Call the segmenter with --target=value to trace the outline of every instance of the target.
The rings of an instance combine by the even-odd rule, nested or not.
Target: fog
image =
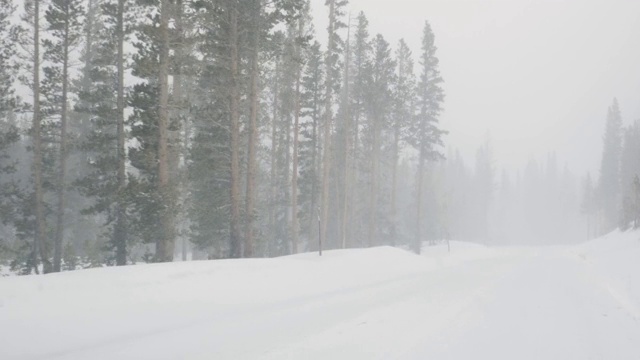
[[[591,237],[584,211],[584,178],[589,172],[597,186],[603,150],[603,139],[607,109],[615,98],[619,101],[624,126],[640,118],[640,2],[627,0],[601,1],[471,0],[399,1],[351,0],[348,7],[352,17],[364,9],[370,22],[370,33],[381,33],[393,44],[404,37],[416,54],[420,48],[420,32],[416,30],[426,17],[434,29],[446,97],[440,123],[449,133],[445,138],[449,164],[443,168],[463,167],[469,183],[452,177],[464,175],[444,175],[444,184],[436,182],[427,186],[456,195],[443,195],[441,201],[447,208],[444,221],[447,229],[440,237],[471,238],[481,242],[542,244],[576,242]],[[490,147],[491,186],[485,187],[486,196],[463,196],[471,184],[478,183],[477,154],[487,143]],[[317,29],[322,34],[327,24],[327,11],[322,1],[313,2]],[[434,164],[435,177],[441,176],[438,166]]]
[[[363,359],[640,359],[640,0],[0,0],[0,359],[110,360],[115,359]]]
[[[0,90],[0,184],[8,190],[0,192],[0,259],[26,274],[61,270],[63,254],[92,266],[209,258],[272,257],[310,251],[390,245],[421,252],[423,242],[432,245],[457,239],[491,245],[574,243],[640,224],[640,149],[640,69],[640,1],[558,1],[512,0],[497,1],[321,0],[258,1],[214,0],[195,2],[108,0],[75,0],[68,6],[45,1],[37,14],[32,2],[0,7],[0,36],[6,49],[0,56],[0,76],[8,79]],[[56,19],[67,16],[70,22],[61,28]]]
[[[417,56],[420,48],[421,25],[427,18],[434,29],[446,97],[441,123],[450,133],[446,138],[447,147],[460,150],[465,158],[471,160],[489,132],[493,144],[496,166],[510,171],[521,170],[530,158],[543,160],[549,152],[556,152],[560,163],[568,162],[575,174],[597,171],[601,156],[603,131],[607,108],[615,96],[619,100],[625,124],[640,118],[640,31],[640,2],[629,0],[442,0],[427,1],[406,0],[350,0],[349,8],[353,16],[364,9],[370,22],[372,35],[380,31],[394,46],[399,38],[405,38]],[[317,32],[325,32],[327,15],[323,0],[313,1]]]

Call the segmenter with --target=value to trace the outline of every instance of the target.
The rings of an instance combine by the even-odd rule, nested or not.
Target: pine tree
[[[17,170],[17,160],[13,155],[13,149],[20,140],[20,136],[15,121],[16,97],[12,85],[17,77],[17,67],[13,60],[16,49],[15,42],[15,29],[11,24],[10,20],[15,11],[15,7],[11,0],[1,0],[0,5],[0,215],[2,226],[10,226],[15,218],[16,205],[14,199],[21,196],[21,190],[14,176]],[[3,248],[8,247],[4,239],[0,239],[0,256],[3,252]]]
[[[444,132],[438,128],[438,118],[442,109],[442,103],[444,99],[444,93],[441,87],[442,80],[439,70],[439,61],[436,55],[436,50],[434,34],[429,23],[425,22],[422,41],[422,53],[420,61],[421,74],[417,89],[417,106],[418,110],[410,132],[412,136],[408,137],[408,141],[418,150],[418,165],[416,179],[416,200],[417,204],[414,249],[419,254],[422,238],[423,216],[422,205],[425,162],[442,158],[442,155],[437,148],[442,145],[442,136]]]
[[[368,21],[364,12],[360,12],[356,20],[356,27],[353,38],[352,51],[353,66],[352,77],[353,86],[350,93],[351,97],[350,112],[353,119],[352,164],[350,184],[358,184],[366,173],[367,154],[364,150],[362,131],[367,119],[366,100],[371,74],[372,45],[368,29]],[[368,205],[366,187],[359,187],[355,186],[351,194],[349,213],[348,218],[352,220],[350,237],[354,245],[364,246],[367,242],[364,238],[365,231],[363,226],[366,222],[367,207]]]
[[[5,110],[0,110],[0,146],[0,215],[3,225],[8,225],[14,219],[15,213],[15,204],[12,200],[15,196],[19,196],[19,188],[12,176],[16,171],[17,160],[13,158],[11,150],[20,139],[17,127],[9,121],[9,113]],[[12,94],[3,94],[6,96]]]
[[[176,0],[173,4],[173,14],[175,27],[170,29],[170,39],[173,49],[170,71],[173,78],[172,91],[170,101],[170,114],[171,118],[170,127],[171,143],[173,147],[171,161],[171,173],[176,189],[176,216],[177,220],[176,229],[181,240],[182,261],[187,261],[189,249],[189,228],[191,224],[188,213],[192,200],[189,184],[188,158],[193,136],[194,104],[192,100],[196,95],[197,81],[196,76],[199,69],[200,60],[195,57],[199,55],[196,31],[198,24],[197,13],[190,2]]]
[[[329,8],[328,44],[325,59],[325,104],[323,126],[323,150],[322,161],[323,165],[322,176],[321,207],[320,246],[327,245],[327,232],[329,212],[329,196],[331,159],[332,155],[331,148],[331,140],[333,117],[333,113],[332,109],[334,96],[339,88],[340,84],[338,80],[340,76],[340,63],[339,59],[343,43],[337,32],[346,25],[341,20],[344,15],[344,8],[349,1],[343,0],[326,0],[326,4]]]
[[[129,159],[132,165],[136,170],[136,175],[129,177],[126,191],[132,203],[132,214],[129,218],[128,230],[145,243],[151,243],[161,247],[163,252],[164,242],[163,226],[161,224],[163,202],[159,180],[159,116],[160,97],[159,60],[162,45],[160,39],[160,20],[158,14],[158,5],[146,6],[140,3],[137,11],[145,14],[144,23],[138,24],[135,34],[137,41],[133,43],[136,51],[133,57],[132,74],[137,77],[148,81],[135,84],[128,100],[133,112],[127,120],[131,129],[130,136],[137,141],[137,146],[129,149]],[[152,260],[161,261],[155,255]]]
[[[15,6],[11,0],[1,0],[0,3],[0,118],[3,124],[10,125],[10,120],[12,120],[12,114],[18,104],[13,85],[16,79],[18,67],[14,60],[16,49],[17,34],[18,29],[11,23],[11,19],[16,10]],[[8,133],[13,133],[15,129],[9,129]]]
[[[244,252],[243,256],[248,258],[254,256],[254,231],[253,227],[255,200],[255,182],[257,166],[256,150],[258,139],[257,127],[259,98],[259,88],[260,68],[259,64],[260,44],[260,39],[262,36],[262,23],[263,17],[261,0],[253,0],[249,3],[253,26],[251,30],[251,63],[250,86],[250,116],[248,129],[247,170],[245,206],[246,221],[245,224]]]
[[[299,209],[298,202],[299,152],[300,119],[301,115],[301,99],[302,71],[304,64],[304,60],[302,52],[302,48],[309,39],[309,33],[313,30],[309,26],[311,21],[310,8],[310,3],[308,0],[303,2],[303,7],[296,23],[292,24],[295,28],[294,63],[296,64],[295,69],[294,112],[293,141],[293,152],[292,156],[293,160],[291,188],[292,188],[291,203],[291,212],[292,216],[291,231],[292,253],[297,253],[299,248]]]
[[[244,257],[254,256],[254,241],[253,226],[255,215],[255,181],[257,170],[258,127],[257,121],[259,114],[259,84],[261,76],[260,55],[268,52],[273,43],[268,35],[276,25],[283,22],[287,25],[289,37],[287,41],[290,50],[286,62],[292,66],[291,80],[295,83],[294,77],[299,74],[300,62],[300,49],[306,40],[302,34],[309,20],[308,5],[305,1],[277,1],[272,4],[273,11],[266,13],[267,7],[263,1],[256,0],[245,4],[247,10],[242,12],[249,16],[241,20],[251,27],[249,60],[251,65],[249,71],[249,117],[247,147],[247,173],[245,205]],[[299,112],[296,108],[298,89],[291,85],[291,99],[285,112],[295,118],[299,118]],[[292,224],[291,235],[292,239],[297,237],[295,212],[292,211]],[[297,241],[292,241],[292,248],[297,247]],[[292,205],[296,198],[292,195],[291,199]],[[296,160],[293,155],[294,173]],[[298,136],[294,130],[293,137]],[[294,151],[296,146],[294,138]],[[292,194],[295,193],[292,187]]]
[[[239,256],[240,244],[232,242],[231,227],[231,142],[231,70],[229,52],[230,32],[229,12],[225,11],[233,5],[228,2],[203,1],[192,4],[198,16],[196,24],[198,49],[202,59],[197,66],[195,89],[192,99],[193,132],[188,158],[188,174],[192,200],[188,212],[191,221],[190,238],[198,251],[208,251],[209,258],[226,258]],[[239,218],[234,225],[240,226]],[[240,237],[232,239],[241,241]],[[235,234],[239,236],[239,228]]]
[[[228,15],[228,38],[229,60],[228,67],[230,72],[229,83],[229,110],[230,142],[229,147],[231,152],[230,171],[230,206],[231,210],[229,239],[230,249],[230,258],[241,258],[241,244],[242,242],[240,230],[240,153],[239,155],[240,147],[240,93],[239,74],[240,58],[239,49],[240,45],[239,32],[239,3],[235,0],[228,0],[226,6],[225,10]]]
[[[600,169],[600,176],[598,184],[598,191],[601,198],[605,224],[604,233],[612,230],[618,223],[618,204],[620,204],[620,161],[622,142],[622,120],[617,99],[614,99],[612,104],[608,110],[604,139],[604,143],[602,159]]]
[[[171,133],[170,125],[169,92],[170,47],[169,24],[173,9],[168,0],[163,0],[158,3],[150,4],[145,1],[139,0],[139,11],[148,15],[144,23],[140,24],[136,33],[138,41],[134,44],[137,50],[134,60],[133,74],[147,81],[135,85],[131,101],[134,112],[129,120],[132,124],[132,134],[140,145],[130,151],[131,164],[139,170],[139,177],[130,181],[130,189],[135,194],[136,220],[135,228],[144,242],[154,242],[156,248],[153,260],[157,262],[165,262],[172,261],[174,256],[176,233],[175,217],[177,210],[176,202],[175,177],[171,176],[169,168],[175,146],[169,142],[175,138]]]
[[[371,72],[371,82],[369,88],[369,122],[370,158],[371,164],[370,183],[368,231],[369,247],[378,244],[378,231],[376,226],[379,221],[378,212],[381,207],[378,201],[380,174],[380,168],[382,141],[382,132],[389,127],[393,99],[392,86],[396,83],[395,72],[396,63],[391,57],[390,46],[381,35],[377,35],[374,41],[374,51]]]
[[[628,227],[631,222],[636,221],[638,214],[638,201],[636,191],[636,179],[640,174],[640,121],[636,121],[624,130],[621,154],[620,180],[622,204],[622,212],[620,220],[620,226],[624,229]]]
[[[171,156],[169,148],[169,68],[170,62],[169,53],[170,49],[169,34],[169,23],[171,8],[168,0],[160,0],[159,36],[158,42],[159,50],[157,82],[159,90],[157,127],[158,131],[158,142],[157,147],[158,171],[158,194],[160,198],[159,209],[162,231],[156,241],[156,249],[155,260],[159,262],[169,262],[173,261],[175,246],[175,196],[169,173],[169,160]]]
[[[272,231],[273,235],[272,254],[287,254],[291,252],[293,231],[291,227],[292,219],[292,170],[292,130],[296,109],[296,78],[299,61],[296,57],[296,30],[293,25],[289,25],[286,32],[281,36],[281,42],[277,45],[280,49],[280,56],[276,74],[277,100],[277,109],[273,118],[272,137],[274,148],[272,148],[273,180],[273,195],[274,205],[276,209]]]
[[[310,247],[314,248],[317,242],[318,230],[317,219],[319,215],[317,209],[319,190],[319,184],[321,169],[319,160],[321,151],[320,124],[322,118],[323,90],[323,76],[324,72],[322,55],[319,42],[315,43],[305,50],[306,66],[302,79],[301,110],[302,119],[301,130],[302,138],[300,142],[300,179],[299,183],[300,195],[301,217],[307,221],[306,232]]]
[[[58,273],[61,269],[61,262],[65,223],[64,222],[66,191],[68,144],[68,124],[70,115],[69,106],[70,80],[69,70],[70,72],[71,53],[81,37],[82,24],[81,20],[84,14],[84,10],[79,0],[52,0],[45,14],[45,19],[48,24],[48,29],[52,39],[44,42],[45,50],[44,59],[50,63],[44,70],[46,76],[45,84],[49,83],[53,89],[57,88],[52,83],[59,83],[60,89],[54,94],[47,94],[53,108],[49,116],[59,116],[59,152],[57,165],[58,169],[56,189],[57,196],[56,227],[54,240],[53,271]]]
[[[282,46],[284,34],[279,31],[274,34],[274,69],[270,83],[271,92],[273,97],[271,106],[272,110],[271,122],[270,151],[270,182],[268,224],[270,234],[268,251],[269,255],[273,253],[272,248],[279,239],[276,226],[277,220],[279,214],[278,183],[278,178],[276,168],[277,161],[278,135],[278,123],[280,103],[280,84],[282,60]]]
[[[103,222],[104,234],[108,240],[106,248],[113,251],[116,265],[127,265],[127,225],[125,221],[127,212],[126,195],[124,113],[124,60],[124,43],[128,33],[125,29],[125,17],[132,5],[126,0],[109,1],[105,0],[97,4],[93,2],[88,10],[83,53],[84,66],[79,84],[78,100],[75,110],[82,115],[86,122],[81,139],[80,149],[87,157],[88,167],[77,181],[76,185],[83,196],[91,200],[83,212],[97,216]],[[101,28],[96,24],[105,24]]]
[[[125,16],[128,12],[128,0],[118,0],[116,14],[116,28],[115,34],[117,46],[117,57],[115,60],[117,72],[116,109],[116,142],[117,148],[116,152],[117,172],[117,194],[115,206],[115,227],[113,233],[113,241],[116,251],[116,265],[126,265],[127,261],[127,253],[128,225],[126,219],[127,211],[123,193],[124,194],[127,188],[126,168],[125,129],[125,86],[124,82],[125,70],[125,64],[124,45],[127,34],[125,23]]]
[[[404,40],[401,39],[396,52],[397,72],[397,85],[393,107],[393,140],[391,205],[390,215],[391,219],[391,227],[390,232],[391,244],[395,246],[397,239],[397,229],[399,220],[397,213],[398,168],[400,148],[400,141],[404,136],[413,116],[413,107],[415,103],[415,89],[414,66],[411,51]]]
[[[44,190],[44,157],[42,127],[44,117],[41,110],[41,76],[42,68],[40,26],[41,14],[41,0],[31,0],[24,3],[24,10],[21,18],[22,25],[19,31],[19,42],[24,51],[23,57],[26,75],[21,76],[21,81],[28,87],[32,94],[32,124],[30,132],[31,142],[31,148],[33,152],[32,165],[32,179],[33,192],[24,198],[25,202],[18,228],[21,237],[33,239],[29,264],[39,274],[38,264],[42,262],[44,274],[53,271],[51,260],[51,245],[47,238],[47,228],[45,216]]]

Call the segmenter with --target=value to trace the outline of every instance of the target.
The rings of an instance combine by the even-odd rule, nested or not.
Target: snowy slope
[[[577,247],[574,252],[587,266],[589,275],[593,282],[604,288],[618,301],[619,305],[632,314],[640,322],[640,231],[634,231],[622,232],[616,231],[608,235]]]
[[[43,276],[0,278],[0,359],[435,359],[640,359],[639,297],[637,276],[640,272],[638,233],[626,233],[574,247],[534,248],[489,248],[454,241],[450,254],[444,246],[426,248],[423,256],[388,247],[359,250],[329,251],[320,259],[315,253],[272,259],[191,262],[89,270]]]

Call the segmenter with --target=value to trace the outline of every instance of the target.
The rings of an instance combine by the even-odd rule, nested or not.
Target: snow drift
[[[308,359],[469,358],[558,358],[606,355],[620,359],[640,357],[640,329],[637,323],[640,294],[640,233],[616,233],[589,243],[572,247],[528,248],[492,248],[452,241],[450,254],[445,245],[425,248],[421,256],[390,247],[326,252],[322,257],[311,253],[272,259],[206,261],[96,269],[40,276],[0,278],[0,359]],[[570,280],[584,299],[577,299],[563,289]],[[586,317],[595,328],[589,333],[580,332],[583,323],[572,323]],[[523,340],[532,334],[505,330],[511,326],[543,336],[537,340]],[[558,339],[564,325],[581,336]],[[546,352],[523,352],[523,347],[546,344]],[[590,301],[591,296],[595,307],[577,307],[575,301]],[[545,329],[554,323],[557,331],[544,338]],[[603,345],[594,351],[593,342]]]

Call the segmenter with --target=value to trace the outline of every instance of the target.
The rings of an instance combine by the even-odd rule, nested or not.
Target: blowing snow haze
[[[350,360],[425,359],[594,359],[639,360],[640,349],[640,1],[265,0],[0,0],[0,360],[346,359]]]
[[[4,51],[0,57],[2,131],[0,157],[3,249],[13,254],[14,268],[25,273],[61,271],[64,258],[83,254],[94,265],[195,258],[230,258],[283,255],[312,250],[386,245],[407,246],[419,252],[423,241],[463,240],[491,244],[549,244],[575,242],[629,226],[640,210],[640,101],[640,3],[633,1],[457,1],[287,0],[161,1],[153,4],[140,0],[37,0],[0,5],[0,35]]]
[[[427,1],[406,0],[351,0],[349,8],[354,16],[361,10],[365,10],[371,25],[371,33],[383,33],[392,43],[404,37],[416,55],[419,49],[421,33],[415,29],[428,18],[435,33],[446,95],[445,110],[440,118],[444,128],[450,131],[446,145],[460,150],[465,158],[472,159],[489,133],[494,149],[496,166],[513,171],[524,168],[529,158],[544,159],[549,152],[555,151],[562,165],[566,160],[576,174],[597,171],[601,157],[603,128],[607,108],[616,96],[626,125],[640,118],[640,46],[640,2],[632,0],[440,0]],[[323,1],[313,1],[315,19],[319,31],[326,29],[326,11]]]

